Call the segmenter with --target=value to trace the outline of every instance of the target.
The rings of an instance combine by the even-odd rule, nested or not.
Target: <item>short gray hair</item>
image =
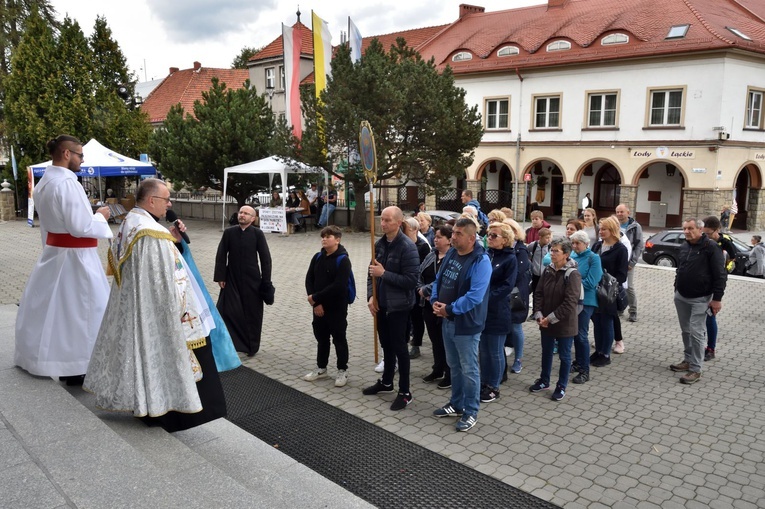
[[[687,218],[682,222],[684,223],[688,222],[692,222],[695,224],[696,228],[700,229],[704,227],[704,223],[703,221],[699,219],[694,217],[689,217],[691,218]]]
[[[589,245],[590,240],[589,236],[586,231],[582,230],[578,230],[571,235],[569,239],[572,243],[577,241],[582,243],[586,245]]]
[[[550,244],[550,250],[552,250],[555,246],[559,246],[565,255],[569,256],[572,250],[571,239],[564,237],[554,237]]]

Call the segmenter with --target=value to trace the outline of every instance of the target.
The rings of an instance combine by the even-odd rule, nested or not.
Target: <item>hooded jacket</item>
[[[641,225],[633,218],[629,216],[628,220],[628,224],[624,232],[632,248],[631,251],[631,255],[629,261],[629,267],[631,268],[635,266],[641,258],[644,248],[644,244]]]
[[[601,280],[603,274],[600,257],[588,248],[581,253],[571,252],[571,259],[577,262],[578,269],[582,277],[582,284],[584,288],[584,298],[583,305],[598,307],[598,302],[596,292],[597,287]]]
[[[488,334],[505,335],[512,330],[512,321],[507,319],[510,314],[510,293],[516,284],[517,272],[517,263],[515,251],[511,246],[500,250],[490,249],[488,251],[492,269],[490,280],[487,315],[483,332]]]
[[[455,321],[455,334],[460,335],[472,335],[480,333],[484,327],[488,306],[487,296],[491,274],[491,264],[487,255],[480,243],[476,242],[473,250],[465,261],[457,280],[457,299],[446,306],[447,319]],[[449,261],[457,255],[456,249],[452,247],[447,253],[442,261],[441,267],[431,288],[431,303],[438,301],[438,287],[444,272],[444,267],[448,267]]]
[[[351,274],[352,266],[346,249],[340,244],[335,252],[329,256],[323,247],[319,255],[314,255],[309,266],[305,281],[307,295],[312,295],[316,305],[321,304],[325,309],[347,309],[348,301],[348,280]],[[338,265],[338,258],[342,255],[346,255],[341,259]]]

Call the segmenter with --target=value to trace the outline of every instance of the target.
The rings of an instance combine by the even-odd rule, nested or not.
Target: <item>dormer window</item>
[[[735,28],[731,27],[726,27],[727,31],[728,30],[737,36],[743,39],[748,41],[752,41],[752,39],[739,30]]]
[[[625,34],[621,33],[614,33],[616,34],[611,34],[604,37],[601,41],[601,45],[608,45],[625,44],[629,42],[629,36]]]
[[[675,25],[671,27],[665,39],[677,39],[684,38],[686,35],[690,25],[688,24],[684,24],[682,25]]]
[[[497,56],[499,57],[503,57],[517,55],[519,54],[519,50],[517,47],[513,46],[507,46],[500,48],[497,52]]]
[[[470,52],[462,51],[463,52],[459,52],[452,57],[452,62],[468,61],[472,60],[472,55]]]
[[[547,45],[546,51],[548,52],[563,51],[571,49],[571,43],[567,41],[556,41]]]

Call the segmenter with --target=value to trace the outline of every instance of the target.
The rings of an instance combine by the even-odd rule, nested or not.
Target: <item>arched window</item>
[[[454,62],[467,61],[472,60],[472,54],[468,52],[464,51],[460,52],[459,52],[452,57],[452,61]]]
[[[507,46],[500,48],[497,52],[497,56],[500,57],[510,56],[517,55],[519,54],[519,50],[517,47],[513,46]]]
[[[621,33],[615,33],[604,37],[601,41],[601,45],[606,45],[625,44],[629,42],[629,36],[625,34]]]
[[[548,44],[546,48],[547,52],[561,51],[570,50],[571,48],[571,43],[567,41],[561,41],[556,41]]]

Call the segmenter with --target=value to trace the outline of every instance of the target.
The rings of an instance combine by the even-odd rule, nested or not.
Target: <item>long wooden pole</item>
[[[374,204],[374,186],[372,181],[369,182],[370,196],[369,202],[370,204],[370,231],[371,253],[371,259],[375,261],[375,227]],[[376,312],[373,316],[373,339],[374,343],[373,347],[374,353],[374,360],[375,364],[379,363],[378,339],[377,324],[377,316]],[[374,305],[379,309],[377,297],[377,286],[376,277],[372,275],[372,297]]]

